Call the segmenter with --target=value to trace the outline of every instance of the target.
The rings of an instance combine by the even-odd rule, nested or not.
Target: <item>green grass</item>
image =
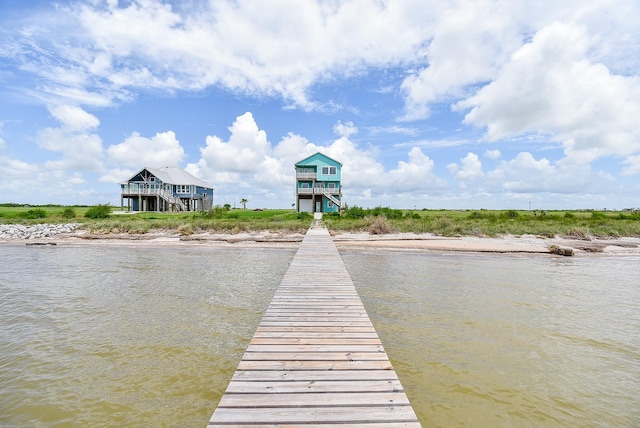
[[[622,237],[640,237],[640,212],[580,211],[548,211],[480,210],[474,211],[452,210],[398,210],[387,208],[364,209],[353,206],[341,214],[325,214],[323,221],[331,231],[366,232],[377,234],[399,232],[430,233],[441,236],[497,236],[505,234],[519,235],[528,234],[544,237],[567,236],[579,239]],[[219,207],[205,214],[192,212],[170,213],[144,212],[134,214],[114,215],[100,219],[91,219],[84,217],[91,207],[81,206],[26,206],[14,204],[0,204],[0,223],[19,223],[23,224],[80,222],[83,228],[95,233],[146,233],[154,231],[169,230],[185,235],[207,231],[221,233],[238,233],[248,231],[306,232],[312,221],[312,216],[287,209],[258,211],[240,209],[228,210]]]
[[[34,220],[33,223],[63,223],[73,221],[78,218],[83,216],[90,207],[88,206],[75,206],[45,205],[35,206],[19,204],[0,204],[0,223],[30,223],[23,220]],[[29,218],[29,211],[44,211],[44,216],[36,218]],[[73,210],[75,217],[70,217],[71,210]]]
[[[442,236],[487,236],[491,237],[505,234],[518,235],[528,234],[545,237],[566,236],[582,239],[589,238],[606,238],[627,236],[634,237],[640,236],[640,213],[631,213],[592,211],[564,211],[538,212],[506,210],[502,211],[498,210],[465,211],[449,210],[411,211],[404,211],[401,218],[388,219],[382,228],[392,232],[430,233]],[[358,231],[376,233],[380,225],[376,223],[382,214],[375,215],[372,209],[367,211],[362,218],[349,218],[348,214],[339,217],[327,216],[323,219],[328,228],[335,231]]]

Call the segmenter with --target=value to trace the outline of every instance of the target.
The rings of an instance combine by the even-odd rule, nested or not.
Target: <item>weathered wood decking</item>
[[[208,426],[267,426],[416,427],[420,425],[337,250],[326,228],[311,228],[307,233],[264,316],[226,391],[212,417]]]

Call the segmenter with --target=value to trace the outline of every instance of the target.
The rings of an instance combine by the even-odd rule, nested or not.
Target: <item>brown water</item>
[[[198,249],[194,250],[109,247],[48,247],[0,246],[0,384],[0,426],[33,427],[111,426],[142,427],[204,427],[208,421],[294,254],[293,250],[272,250],[266,251]]]
[[[563,258],[544,256],[529,257],[486,255],[455,255],[347,253],[342,256],[388,352],[423,426],[526,427],[640,427],[640,259],[636,257],[611,257]]]
[[[204,427],[210,417],[295,251],[291,250],[163,249],[115,247],[46,247],[0,246],[0,426],[16,427],[119,426]],[[341,254],[424,426],[640,426],[640,259],[631,256],[574,258],[351,252]]]

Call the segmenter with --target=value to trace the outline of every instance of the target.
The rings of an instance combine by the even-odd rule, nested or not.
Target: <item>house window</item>
[[[310,183],[308,182],[301,182],[300,185],[301,183],[301,188],[310,188]]]
[[[327,187],[331,189],[337,188],[336,187],[336,183],[332,182],[328,182],[330,183],[327,183]]]
[[[180,193],[185,194],[190,193],[190,186],[186,185],[176,185],[176,193]]]
[[[336,175],[337,173],[337,168],[334,166],[328,167],[330,166],[323,166],[322,169],[322,174],[325,175]]]
[[[328,203],[328,208],[332,208],[334,207],[334,203],[330,201]]]

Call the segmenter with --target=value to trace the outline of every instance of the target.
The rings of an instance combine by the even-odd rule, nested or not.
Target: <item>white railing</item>
[[[297,171],[296,176],[298,179],[316,179],[317,177],[317,173],[315,172],[298,172]]]
[[[340,194],[340,188],[321,188],[321,189],[324,193],[335,194]]]
[[[341,203],[338,199],[334,197],[330,194],[326,192],[324,192],[324,196],[326,197],[332,202],[339,207],[341,207]]]
[[[163,189],[147,188],[128,188],[126,187],[122,189],[122,195],[159,195],[162,190]]]
[[[307,195],[314,194],[340,194],[340,188],[330,188],[316,187],[314,188],[298,188],[298,194],[303,194]]]
[[[158,189],[158,195],[162,198],[169,203],[172,203],[178,205],[182,211],[187,211],[186,207],[180,198],[175,196],[169,192],[166,191],[162,189]]]
[[[182,211],[186,211],[187,208],[180,198],[175,196],[169,192],[163,189],[151,188],[128,188],[126,187],[122,189],[122,195],[131,196],[131,195],[148,196],[158,196],[170,203],[178,205]]]

